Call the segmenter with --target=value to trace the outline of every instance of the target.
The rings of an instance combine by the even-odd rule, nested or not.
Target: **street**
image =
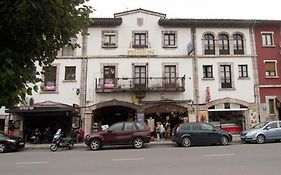
[[[159,145],[148,145],[144,148],[139,150],[133,149],[126,147],[119,148],[113,147],[105,148],[99,151],[91,151],[86,148],[76,148],[72,150],[65,150],[61,149],[56,152],[52,152],[48,149],[26,149],[22,151],[0,154],[0,171],[2,175],[62,175],[66,174],[97,175],[108,175],[112,174],[117,175],[181,175],[185,174],[194,175],[262,175],[268,174],[273,175],[280,175],[281,149],[281,143],[253,144],[232,143],[230,146],[196,146],[188,148],[178,147],[173,144]]]

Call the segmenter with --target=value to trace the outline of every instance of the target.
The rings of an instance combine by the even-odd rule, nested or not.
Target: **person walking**
[[[164,141],[165,128],[164,127],[162,123],[160,123],[160,131],[159,129],[160,133],[160,141]]]

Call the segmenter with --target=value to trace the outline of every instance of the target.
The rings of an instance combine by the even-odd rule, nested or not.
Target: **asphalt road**
[[[144,149],[138,150],[125,147],[123,148],[110,147],[99,151],[91,151],[86,148],[78,148],[71,150],[60,150],[53,152],[47,149],[36,149],[38,150],[28,149],[14,153],[8,153],[0,154],[0,175],[78,175],[158,175],[248,175],[280,175],[281,157],[281,143],[272,143],[260,145],[256,144],[236,144],[238,143],[227,146],[209,146],[184,148],[173,145],[147,145]]]

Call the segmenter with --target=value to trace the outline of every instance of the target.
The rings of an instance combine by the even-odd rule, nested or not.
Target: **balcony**
[[[131,92],[184,92],[185,90],[185,76],[181,77],[170,78],[158,77],[136,78],[117,78],[111,79],[97,78],[96,81],[96,93],[110,93]]]

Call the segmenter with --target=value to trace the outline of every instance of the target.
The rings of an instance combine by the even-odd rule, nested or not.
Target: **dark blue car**
[[[2,153],[8,151],[16,151],[21,149],[25,147],[25,141],[20,137],[13,136],[9,136],[5,133],[2,131],[0,131],[0,153]]]
[[[177,145],[185,147],[189,147],[191,145],[210,145],[215,144],[228,145],[232,140],[232,135],[218,128],[217,128],[210,124],[206,123],[195,122],[191,122],[189,123],[184,123],[179,125],[173,129],[172,136],[172,141],[177,143]]]

